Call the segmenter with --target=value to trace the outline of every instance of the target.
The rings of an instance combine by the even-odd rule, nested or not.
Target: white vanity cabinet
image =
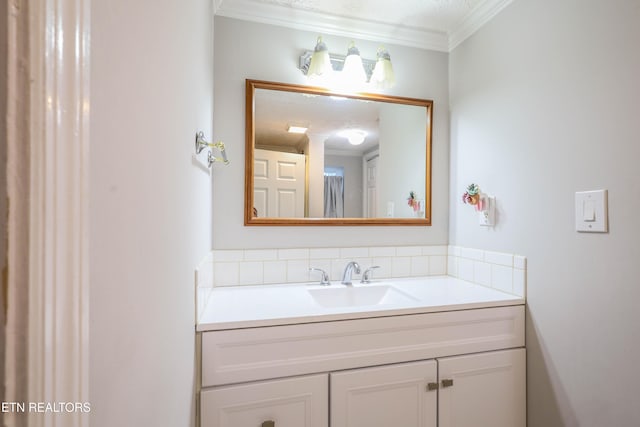
[[[525,427],[525,376],[524,305],[506,306],[292,324],[201,331],[201,362],[200,427],[287,427],[291,426],[372,427]]]
[[[386,427],[391,426],[414,427],[437,427],[437,363],[433,360],[418,362],[397,364],[331,373],[331,427]]]
[[[293,378],[263,381],[237,385],[218,387],[201,392],[201,427],[328,427],[328,374],[320,374]]]
[[[524,427],[526,423],[525,378],[525,349],[514,349],[410,363],[406,363],[344,371],[330,374],[330,400],[331,427],[383,427],[392,426],[415,427]]]

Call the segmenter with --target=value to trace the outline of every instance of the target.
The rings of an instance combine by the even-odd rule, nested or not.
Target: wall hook
[[[219,150],[221,157],[217,157],[213,155],[212,151],[208,151],[208,166],[211,167],[214,162],[221,162],[228,166],[229,162],[225,149],[225,144],[221,141],[213,143],[207,142],[204,138],[204,133],[201,131],[196,134],[195,145],[195,150],[196,154],[199,154],[207,147],[215,148]]]

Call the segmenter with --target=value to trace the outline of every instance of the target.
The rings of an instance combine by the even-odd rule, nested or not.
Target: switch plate
[[[607,190],[598,190],[594,191],[575,192],[575,213],[576,231],[581,232],[608,232],[608,199]]]

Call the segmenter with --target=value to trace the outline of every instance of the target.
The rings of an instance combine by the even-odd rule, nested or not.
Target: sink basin
[[[331,288],[307,290],[315,302],[321,306],[330,308],[341,307],[370,306],[392,304],[398,304],[409,303],[418,301],[419,300],[389,285],[368,285],[359,287],[346,286]]]

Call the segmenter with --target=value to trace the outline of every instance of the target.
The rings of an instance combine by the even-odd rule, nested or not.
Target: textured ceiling
[[[325,33],[441,51],[449,51],[479,28],[513,0],[300,0],[216,0],[215,6],[217,15],[272,24]]]

